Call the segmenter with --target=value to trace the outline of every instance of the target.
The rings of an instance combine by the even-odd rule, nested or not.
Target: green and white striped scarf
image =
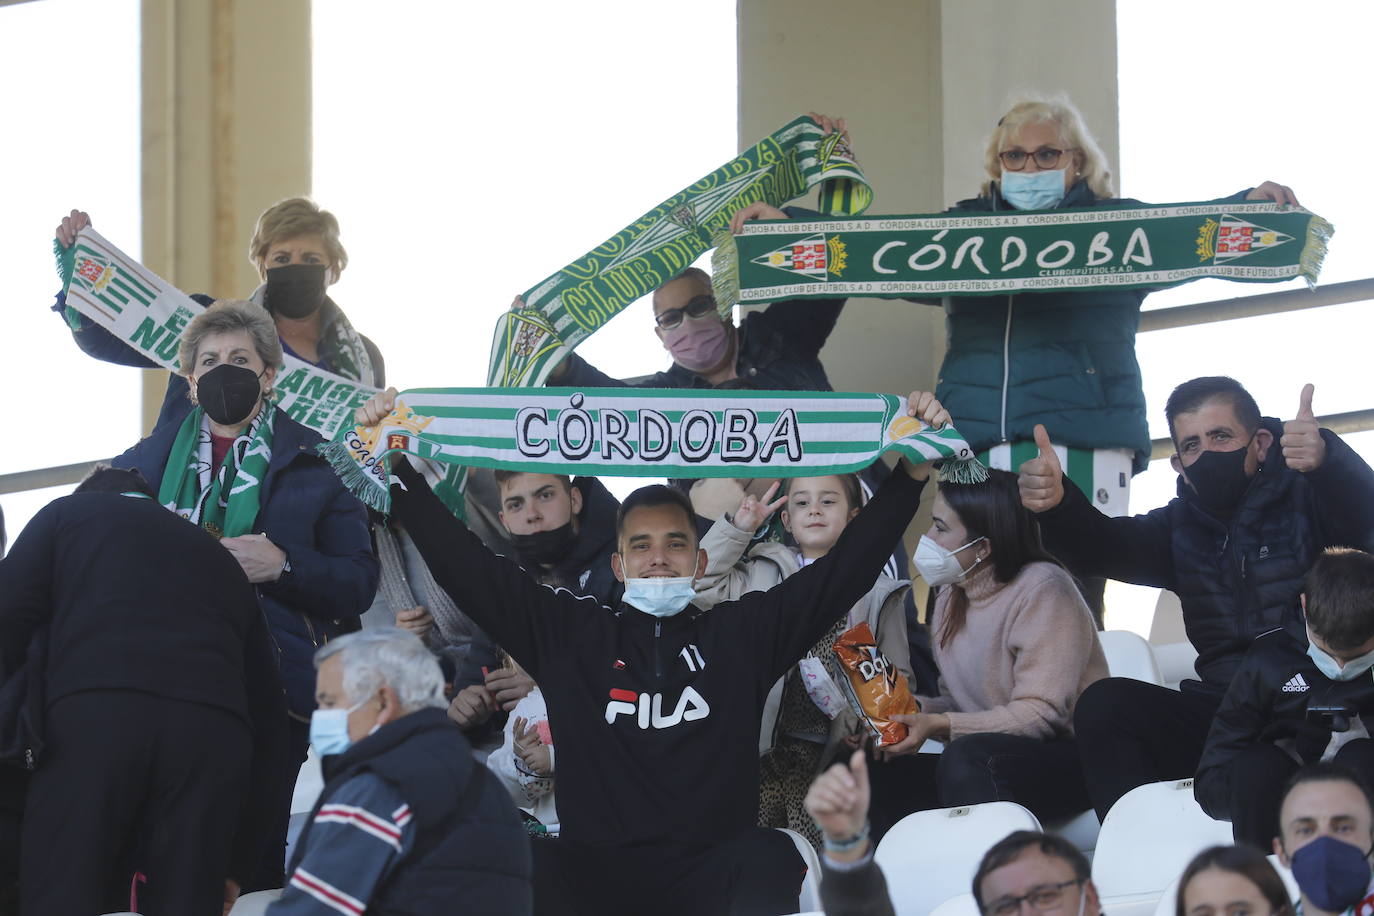
[[[447,464],[558,474],[667,477],[790,477],[856,472],[890,450],[917,463],[952,458],[958,465],[946,475],[959,482],[977,482],[987,474],[954,428],[932,429],[906,415],[906,398],[884,394],[732,390],[692,392],[656,389],[589,388],[497,389],[412,389],[399,394],[395,409],[375,427],[353,427],[321,449],[350,490],[375,509],[388,511],[390,476],[382,458],[399,452]]]
[[[233,442],[217,472],[212,475],[212,442],[208,419],[200,406],[195,407],[184,420],[172,445],[159,490],[159,501],[166,507],[217,537],[235,537],[252,532],[260,506],[260,490],[270,463],[272,447],[272,420],[276,409],[264,404],[252,422]]]

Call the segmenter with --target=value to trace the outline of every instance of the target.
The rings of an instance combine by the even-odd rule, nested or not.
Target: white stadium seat
[[[1136,633],[1125,630],[1111,630],[1098,633],[1110,676],[1131,678],[1159,686],[1164,683],[1150,644]]]
[[[1172,689],[1177,689],[1181,680],[1197,678],[1195,664],[1199,652],[1188,641],[1153,646],[1154,654],[1163,678],[1164,685]]]
[[[291,813],[307,813],[312,810],[323,788],[324,783],[319,759],[312,746],[309,750],[307,758],[299,769],[290,809]]]
[[[973,895],[966,892],[947,900],[931,911],[930,916],[981,916]]]
[[[1045,832],[1055,834],[1069,841],[1091,861],[1101,829],[1094,810],[1088,809],[1073,817],[1043,825]]]
[[[790,837],[808,868],[802,886],[798,905],[804,910],[815,910],[821,908],[821,902],[819,889],[822,873],[819,857],[814,847],[799,833],[787,828],[776,828]]]
[[[280,898],[283,893],[282,889],[274,889],[255,892],[243,895],[238,899],[230,912],[230,916],[262,916],[269,905]]]
[[[1131,790],[1113,806],[1101,828],[1093,861],[1093,880],[1103,900],[1103,909],[1114,914],[1134,911],[1136,906],[1144,902],[1154,903],[1197,852],[1211,845],[1228,844],[1232,841],[1231,824],[1210,818],[1202,811],[1193,797],[1193,779],[1148,784]],[[1144,912],[1153,912],[1153,905]]]
[[[1040,830],[1040,823],[1028,809],[1010,802],[993,802],[979,805],[916,812],[902,819],[883,837],[875,852],[875,861],[883,868],[897,916],[925,916],[946,900],[969,891],[973,875],[985,851],[1015,830]]]

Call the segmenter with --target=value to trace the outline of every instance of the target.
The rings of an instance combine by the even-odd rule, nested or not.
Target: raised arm
[[[1284,423],[1280,445],[1287,467],[1305,475],[1315,494],[1325,546],[1350,546],[1365,550],[1374,549],[1374,472],[1362,458],[1332,431],[1319,428],[1312,404],[1314,386],[1309,383],[1301,391],[1296,417]]]
[[[1141,516],[1111,518],[1098,511],[1064,473],[1044,426],[1037,424],[1034,433],[1040,454],[1022,464],[1017,475],[1023,506],[1035,513],[1047,548],[1078,576],[1096,576],[1164,588],[1173,588],[1172,539],[1166,507]]]
[[[471,531],[451,514],[430,489],[424,478],[404,461],[395,462],[395,472],[403,486],[392,486],[392,509],[411,536],[436,581],[476,623],[538,680],[544,653],[558,646],[559,623],[572,623],[567,618],[580,604],[589,610],[598,605],[593,598],[578,599],[540,585],[514,562],[491,553]],[[567,596],[567,602],[559,601],[560,594]]]
[[[770,502],[780,484],[774,483],[761,501],[747,492],[733,516],[718,519],[701,539],[700,546],[707,554],[707,568],[695,585],[697,596],[695,603],[701,607],[708,607],[721,602],[736,599],[747,592],[766,590],[774,586],[796,570],[797,566],[786,547],[773,543],[764,543],[754,546],[752,538],[759,525],[786,502],[786,496]]]
[[[747,631],[750,645],[757,646],[763,662],[758,673],[770,683],[782,674],[872,587],[919,505],[920,495],[930,471],[927,465],[913,466],[903,460],[898,473],[893,473],[844,531],[830,553],[767,592],[750,593],[740,600],[738,618]],[[939,427],[949,422],[949,415],[928,392],[914,392],[908,400],[908,415],[919,416],[929,425]]]

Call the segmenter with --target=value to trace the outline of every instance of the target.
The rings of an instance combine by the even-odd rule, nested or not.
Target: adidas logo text
[[[1295,693],[1309,691],[1309,686],[1301,674],[1297,674],[1282,686],[1282,692]]]

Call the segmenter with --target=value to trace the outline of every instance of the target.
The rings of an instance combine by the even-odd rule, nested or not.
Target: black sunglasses
[[[713,296],[704,294],[693,298],[683,307],[668,309],[655,315],[655,321],[658,327],[666,330],[676,328],[681,324],[685,317],[695,319],[700,318],[717,310],[717,303]]]

